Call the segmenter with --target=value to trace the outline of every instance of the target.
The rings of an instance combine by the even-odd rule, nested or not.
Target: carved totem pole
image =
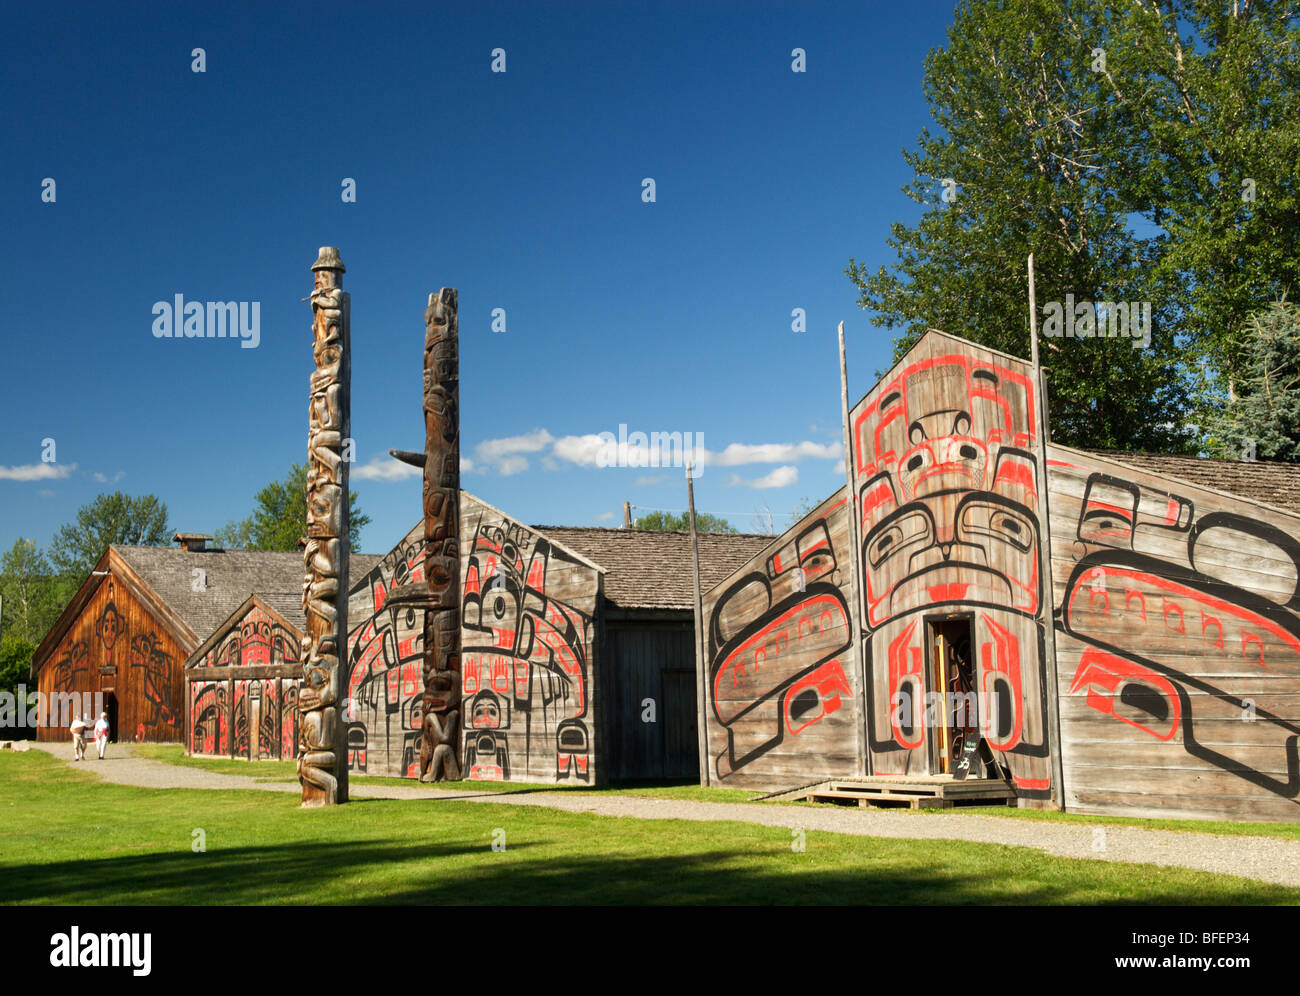
[[[425,551],[424,561],[428,590],[424,635],[425,644],[423,714],[420,763],[421,781],[459,780],[461,776],[458,760],[461,691],[460,648],[459,454],[458,363],[458,291],[443,287],[437,295],[430,295],[425,315],[424,389],[425,441],[423,495]]]
[[[303,674],[298,703],[300,713],[298,767],[304,808],[347,802],[347,768],[340,716],[341,659],[346,656],[349,529],[348,464],[343,458],[344,441],[350,436],[350,296],[341,287],[344,268],[336,247],[322,247],[315,265],[312,299],[315,371],[310,378],[307,498],[307,528],[303,598],[306,626],[301,651]]]

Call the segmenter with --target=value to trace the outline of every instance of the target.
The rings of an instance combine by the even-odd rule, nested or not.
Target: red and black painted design
[[[540,777],[549,766],[556,780],[592,781],[591,703],[589,687],[594,615],[558,598],[547,588],[557,570],[579,563],[539,535],[518,524],[480,513],[471,529],[465,571],[462,624],[462,701],[469,704],[465,726],[465,769],[471,779],[505,779],[511,770]]]
[[[352,588],[348,617],[356,623],[349,636],[345,723],[349,771],[419,778],[424,650],[424,611],[408,606],[389,605],[388,594],[401,585],[424,582],[425,547],[422,524],[406,536],[371,572]]]
[[[1187,754],[1273,794],[1295,802],[1300,795],[1300,726],[1291,713],[1268,707],[1272,696],[1300,694],[1300,541],[1272,524],[1234,512],[1212,511],[1198,517],[1192,500],[1108,473],[1090,474],[1079,506],[1075,565],[1065,587],[1057,625],[1061,632],[1086,645],[1069,688],[1092,709],[1141,734],[1150,743],[1180,743]],[[1196,726],[1226,719],[1246,720],[1275,736],[1197,738]],[[1265,589],[1247,590],[1237,580],[1259,576]],[[1257,565],[1271,565],[1265,574]]]
[[[143,727],[179,726],[179,716],[172,700],[172,684],[173,658],[163,650],[157,632],[150,632],[130,639],[130,664],[132,669],[143,670],[142,689],[145,700],[149,707],[149,714],[140,722]]]
[[[844,726],[845,754],[852,756],[853,687],[850,681],[852,634],[846,576],[832,538],[847,516],[847,499],[842,496],[823,505],[789,531],[786,542],[724,588],[711,606],[708,622],[708,699],[712,717],[725,733],[726,744],[713,761],[719,778],[726,779],[740,771],[765,772],[772,764],[758,763],[776,751],[804,756],[802,763],[823,764],[824,739],[814,746],[799,747],[812,732],[825,733],[819,725],[832,716]]]
[[[1044,593],[1040,570],[1039,466],[1035,454],[1037,414],[1028,365],[955,351],[914,361],[876,389],[856,408],[851,427],[852,458],[861,519],[861,567],[869,747],[873,774],[927,774],[929,765],[923,704],[927,686],[927,618],[959,611],[972,616],[974,663],[972,692],[988,701],[998,728],[983,731],[984,738],[1008,768],[1020,796],[1046,799],[1051,793],[1046,693]]]

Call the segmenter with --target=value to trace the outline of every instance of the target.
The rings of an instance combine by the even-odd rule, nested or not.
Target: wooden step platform
[[[770,800],[823,802],[841,804],[856,804],[863,808],[947,809],[964,806],[1015,805],[1015,792],[1001,779],[968,779],[961,781],[945,775],[919,776],[880,776],[832,779],[770,796]]]

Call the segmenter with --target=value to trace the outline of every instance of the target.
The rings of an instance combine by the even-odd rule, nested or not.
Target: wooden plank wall
[[[104,579],[47,660],[38,677],[38,688],[44,695],[47,715],[41,717],[38,740],[71,740],[65,724],[57,725],[57,704],[51,695],[78,693],[89,711],[96,709],[94,695],[113,696],[117,704],[116,737],[118,741],[156,742],[182,742],[185,733],[183,663],[189,651],[151,613],[110,559],[110,576]],[[87,717],[93,725],[96,715]]]
[[[397,608],[387,605],[387,594],[399,585],[425,582],[423,522],[417,523],[374,569],[350,587],[348,615],[350,625],[346,696],[349,703],[346,721],[349,771],[362,775],[418,778],[422,713],[424,641],[424,611],[408,607]]]
[[[613,781],[687,778],[699,780],[693,627],[689,619],[680,623],[620,621],[607,623],[602,670],[608,734],[608,778]]]
[[[774,789],[806,783],[819,777],[860,774],[856,659],[849,619],[852,602],[847,488],[840,489],[704,598],[705,644],[708,665],[705,714],[713,774],[722,786]]]
[[[1058,679],[1066,807],[1081,812],[1170,817],[1290,820],[1300,819],[1300,584],[1300,518],[1062,447],[1049,448],[1049,474],[1057,616]]]
[[[1040,470],[1035,454],[1036,402],[1028,364],[931,331],[850,413],[853,483],[859,497],[862,593],[859,609],[864,631],[862,660],[867,686],[869,766],[874,774],[925,774],[931,767],[923,704],[930,687],[928,620],[961,615],[974,621],[975,689],[984,716],[996,702],[997,729],[985,728],[985,740],[1008,765],[1023,805],[1047,805],[1052,791],[1044,641],[1046,608],[1039,580]]]
[[[462,643],[464,771],[470,779],[600,784],[606,778],[600,735],[597,618],[601,597],[601,573],[571,556],[539,534],[462,492],[461,499],[462,575],[464,579]]]
[[[254,604],[223,625],[223,634],[196,666],[187,670],[188,694],[187,753],[257,760],[296,758],[297,749],[297,694],[301,682],[300,635]]]

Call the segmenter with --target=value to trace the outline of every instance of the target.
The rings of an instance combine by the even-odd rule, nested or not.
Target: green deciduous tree
[[[229,549],[292,551],[298,549],[298,539],[306,535],[307,509],[306,505],[307,464],[292,464],[284,480],[270,482],[255,495],[256,506],[251,516],[231,522],[217,531],[215,538],[218,544]],[[372,520],[360,510],[356,491],[349,493],[350,521],[350,550],[360,552],[360,531]]]
[[[689,512],[674,513],[654,511],[635,519],[633,528],[651,531],[690,531]],[[696,532],[719,533],[736,533],[737,529],[723,518],[707,513],[696,512]]]
[[[55,574],[47,558],[32,540],[19,538],[10,549],[0,557],[0,594],[3,598],[3,632],[36,644],[42,639],[74,591],[78,579],[60,577]]]
[[[61,526],[51,544],[49,558],[58,573],[73,576],[80,583],[111,544],[139,546],[164,546],[170,543],[173,531],[169,525],[166,505],[155,495],[129,496],[119,491],[112,494],[101,494],[78,511],[75,522]]]
[[[1242,362],[1234,331],[1251,311],[1280,295],[1300,272],[1295,175],[1298,98],[1295,5],[1278,3],[1213,4],[1200,0],[1136,1],[1111,8],[1085,0],[973,0],[958,7],[946,46],[926,59],[924,89],[939,135],[923,130],[916,149],[903,153],[915,176],[903,192],[925,208],[916,225],[893,224],[889,241],[899,260],[874,272],[852,259],[848,269],[875,324],[901,328],[896,356],[930,326],[1021,356],[1029,356],[1025,256],[1035,253],[1039,312],[1049,302],[1150,301],[1153,327],[1148,349],[1117,338],[1044,339],[1054,440],[1084,446],[1177,450],[1195,446],[1185,427],[1195,405],[1188,356],[1202,356],[1230,374]],[[1242,201],[1244,179],[1254,177],[1255,202]]]

